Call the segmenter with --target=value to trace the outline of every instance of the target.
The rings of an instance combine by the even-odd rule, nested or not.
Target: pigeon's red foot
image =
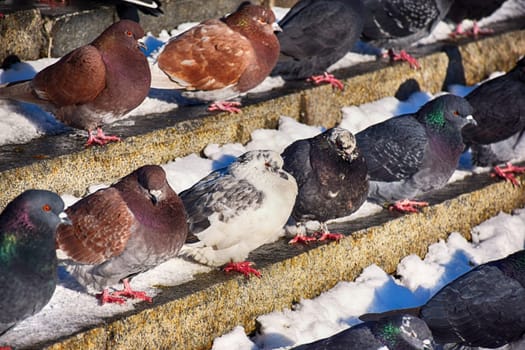
[[[344,89],[344,85],[339,79],[335,78],[335,76],[326,72],[322,75],[316,75],[311,77],[307,79],[307,81],[311,81],[315,83],[317,85],[324,83],[329,83],[334,88],[336,88],[342,91]]]
[[[420,209],[429,205],[429,203],[428,202],[418,201],[413,201],[406,199],[405,200],[401,200],[396,202],[388,207],[390,211],[392,211],[396,210],[402,212],[419,212]]]
[[[291,244],[295,244],[300,243],[307,244],[312,241],[316,241],[317,239],[316,237],[299,234],[298,234],[287,243]]]
[[[131,287],[128,279],[124,279],[123,282],[124,288],[120,291],[116,291],[111,294],[114,296],[127,298],[134,299],[138,299],[146,301],[151,303],[152,302],[152,298],[148,296],[145,292],[141,291],[134,291]]]
[[[0,350],[11,350],[13,349],[9,346],[0,346]]]
[[[502,178],[506,181],[512,182],[511,183],[515,186],[520,186],[519,182],[517,180],[514,175],[515,174],[525,173],[525,167],[522,167],[516,166],[508,162],[505,167],[503,167],[495,166],[493,170],[495,172],[491,173],[491,177],[497,177],[495,176]]]
[[[405,61],[409,64],[411,68],[415,69],[419,69],[420,67],[419,62],[414,57],[409,54],[404,50],[402,50],[398,53],[395,53],[391,48],[386,54],[391,60],[396,61]]]
[[[340,239],[344,238],[344,235],[340,233],[321,232],[320,231],[318,239],[316,240],[321,241],[328,240],[337,241],[342,240]]]
[[[232,271],[241,273],[248,277],[252,274],[258,277],[261,277],[261,273],[256,269],[252,267],[253,263],[248,261],[244,261],[242,262],[231,262],[224,266],[223,270],[226,272],[232,272]]]
[[[85,145],[86,147],[94,145],[94,144],[99,145],[104,145],[110,142],[117,142],[122,140],[117,136],[111,135],[106,135],[100,127],[97,130],[96,134],[94,134],[90,131],[88,131],[88,140]]]
[[[208,111],[223,111],[231,113],[241,113],[241,108],[240,110],[241,103],[239,102],[234,101],[230,102],[226,101],[217,101],[212,104],[208,107]]]
[[[109,289],[104,289],[102,293],[96,295],[97,299],[99,299],[102,305],[106,304],[107,303],[112,303],[123,304],[127,301],[123,298],[114,296],[112,292],[111,294],[108,290]]]
[[[456,27],[455,31],[450,34],[451,37],[454,38],[463,36],[468,37],[475,37],[475,38],[481,35],[492,35],[494,32],[494,30],[490,28],[480,28],[476,21],[474,21],[472,28],[468,29],[469,30],[464,30],[461,23],[459,23]]]

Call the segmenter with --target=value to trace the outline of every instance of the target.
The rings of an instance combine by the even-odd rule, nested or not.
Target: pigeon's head
[[[359,152],[357,147],[357,143],[355,137],[351,132],[346,129],[339,127],[335,127],[328,130],[324,133],[328,140],[334,147],[339,156],[347,160],[351,161],[355,159],[359,156]]]
[[[44,190],[27,190],[10,202],[2,214],[8,216],[7,221],[14,225],[27,228],[31,235],[39,234],[46,235],[46,237],[40,237],[46,239],[54,237],[49,235],[49,229],[54,233],[61,223],[72,224],[64,211],[64,203],[60,196],[53,192]],[[38,237],[32,236],[26,238],[33,239]],[[22,230],[19,234],[23,234],[26,230]]]
[[[277,152],[269,150],[253,150],[245,153],[238,157],[237,162],[252,167],[262,169],[272,169],[274,170],[281,169],[284,163],[282,158]]]
[[[163,200],[167,197],[168,192],[171,188],[167,181],[166,174],[162,167],[155,165],[146,165],[141,167],[136,170],[137,179],[145,196],[149,198],[153,204],[156,204]]]
[[[375,334],[387,345],[389,349],[399,349],[430,350],[434,349],[435,344],[430,330],[424,321],[416,317],[409,315],[395,315],[397,316],[387,317],[378,321],[378,325],[374,327],[375,329]]]
[[[103,33],[92,42],[92,45],[104,51],[113,52],[119,47],[124,46],[130,49],[146,48],[144,44],[141,40],[145,35],[143,28],[136,22],[129,20],[121,20],[108,27]]]
[[[231,27],[238,28],[239,32],[254,31],[261,31],[270,34],[275,31],[279,31],[281,30],[276,21],[276,17],[272,10],[266,7],[252,4],[247,0],[239,5],[236,11],[228,16],[224,21]]]
[[[429,127],[436,129],[444,128],[448,125],[453,125],[457,130],[461,130],[465,126],[469,124],[476,124],[476,122],[472,115],[474,111],[473,107],[464,98],[450,94],[446,94],[438,97],[426,103],[418,112],[418,119]]]

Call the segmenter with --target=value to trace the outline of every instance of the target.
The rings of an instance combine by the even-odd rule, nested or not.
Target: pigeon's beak
[[[472,115],[468,115],[465,119],[469,122],[466,123],[470,124],[474,124],[472,125],[476,126],[478,125],[476,120],[475,119]]]
[[[147,51],[147,47],[145,43],[141,40],[138,40],[137,43],[139,48],[143,49],[143,50]]]
[[[274,32],[280,32],[284,31],[282,29],[277,22],[273,22],[275,23],[272,23],[272,28]]]
[[[160,190],[150,190],[149,193],[151,197],[151,199],[154,205],[156,205],[161,199],[162,191]]]
[[[72,225],[72,222],[65,212],[62,212],[58,215],[60,219],[60,223],[63,224],[68,225]]]

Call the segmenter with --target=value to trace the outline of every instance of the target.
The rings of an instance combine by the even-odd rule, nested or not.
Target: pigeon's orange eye
[[[131,31],[127,31],[126,34],[128,37],[132,37],[133,33]]]
[[[459,116],[460,113],[458,111],[454,111],[453,113],[455,116]]]
[[[46,212],[52,211],[50,210],[52,209],[50,205],[46,204],[44,206],[43,204],[42,210],[44,210]]]

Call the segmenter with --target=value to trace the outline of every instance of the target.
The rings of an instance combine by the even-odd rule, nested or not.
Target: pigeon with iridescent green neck
[[[24,192],[10,202],[0,216],[0,288],[1,292],[0,305],[0,335],[22,320],[40,311],[49,301],[55,290],[57,278],[56,270],[57,264],[57,259],[55,251],[55,233],[58,226],[68,220],[64,212],[64,203],[58,195],[52,192],[41,190],[29,190]]]
[[[394,208],[403,211],[416,211],[415,205],[425,205],[425,202],[413,202],[409,200],[428,192],[443,187],[452,175],[456,168],[461,154],[465,147],[460,130],[466,125],[475,122],[472,116],[473,108],[465,99],[452,95],[443,95],[428,102],[415,113],[391,118],[383,122],[374,125],[356,134],[357,144],[366,160],[370,179],[368,198],[381,204],[392,202],[396,202]]]

